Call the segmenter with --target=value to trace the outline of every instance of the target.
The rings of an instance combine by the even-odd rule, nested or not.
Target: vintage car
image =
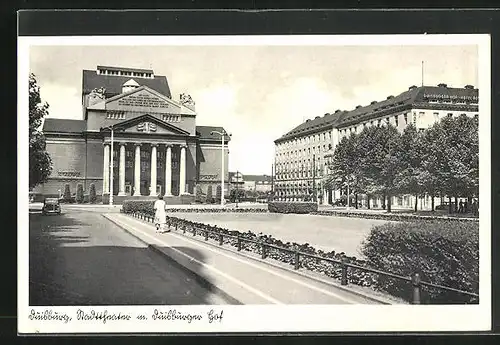
[[[58,198],[47,198],[44,200],[44,204],[42,210],[42,214],[46,215],[49,214],[61,214],[61,210],[59,200]]]

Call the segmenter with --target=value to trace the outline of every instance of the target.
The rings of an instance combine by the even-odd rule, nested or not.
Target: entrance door
[[[162,187],[158,182],[156,189],[156,194],[158,195],[162,195]]]

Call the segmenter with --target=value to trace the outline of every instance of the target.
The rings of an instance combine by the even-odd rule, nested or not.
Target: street
[[[37,212],[30,212],[30,305],[182,305],[205,304],[228,304],[223,298],[196,280],[194,276],[146,247],[147,246],[106,219],[97,210],[70,210],[63,206],[61,215],[44,216]]]

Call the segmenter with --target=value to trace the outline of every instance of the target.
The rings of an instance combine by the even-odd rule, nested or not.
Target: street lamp
[[[114,174],[114,133],[115,129],[113,124],[109,126],[101,128],[101,130],[106,130],[104,129],[110,130],[111,136],[111,146],[110,150],[111,152],[110,157],[111,155],[110,172],[110,188],[109,205],[113,205],[113,194]],[[115,130],[121,130],[121,128],[119,128]]]
[[[221,136],[221,207],[225,206],[224,205],[224,139],[226,135],[231,136],[233,135],[227,133],[223,128],[222,132],[216,131],[211,131],[211,135],[217,134]]]

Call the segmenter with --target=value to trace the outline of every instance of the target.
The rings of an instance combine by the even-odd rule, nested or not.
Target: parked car
[[[346,206],[346,200],[340,199],[338,199],[333,202],[333,206]]]
[[[60,203],[58,198],[47,198],[44,200],[44,204],[42,210],[42,214],[46,215],[51,214],[61,214],[61,212]]]

